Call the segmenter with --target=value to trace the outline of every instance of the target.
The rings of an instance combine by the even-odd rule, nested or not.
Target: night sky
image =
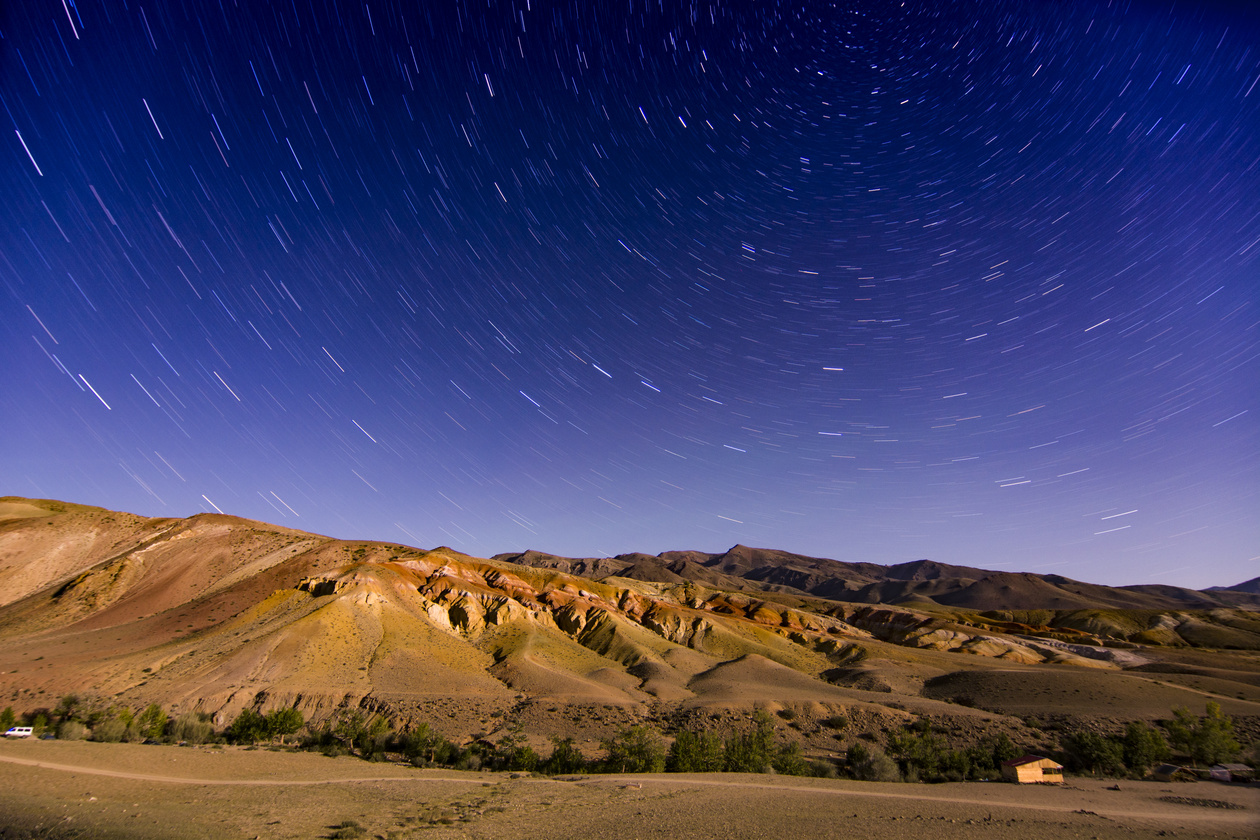
[[[340,537],[450,547],[481,556],[530,548],[572,556],[755,545],[853,561],[932,560],[1114,583],[1229,585],[1260,574],[1260,23],[1231,3],[975,2],[437,2],[16,0],[0,11],[0,354],[0,493],[63,499],[162,517],[216,510]]]

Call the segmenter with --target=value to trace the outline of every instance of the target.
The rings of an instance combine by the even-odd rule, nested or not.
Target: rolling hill
[[[490,732],[510,716],[538,732],[579,732],[590,738],[638,719],[737,718],[757,706],[797,719],[796,735],[817,750],[834,743],[818,722],[843,714],[854,721],[904,720],[917,714],[980,724],[1036,708],[1044,712],[1148,718],[1168,713],[1169,703],[1201,705],[1205,695],[1220,701],[1229,714],[1260,717],[1260,598],[1244,592],[1096,586],[1056,576],[994,572],[922,561],[892,566],[844,563],[739,545],[720,555],[686,551],[579,559],[530,552],[479,559],[445,547],[426,550],[388,543],[340,540],[219,514],[157,520],[57,501],[0,498],[0,701],[21,710],[53,705],[68,693],[136,707],[149,702],[228,717],[243,707],[297,706],[311,719],[351,706],[434,721],[451,733]]]

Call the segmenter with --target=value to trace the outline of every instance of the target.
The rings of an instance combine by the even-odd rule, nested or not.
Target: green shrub
[[[424,722],[402,733],[398,738],[399,749],[413,765],[422,767],[435,766],[450,766],[456,763],[459,757],[460,750],[442,735],[433,730]]]
[[[1003,762],[1017,757],[1022,754],[1005,733],[1000,733],[968,748],[964,751],[969,767],[966,778],[978,779],[998,776]]]
[[[664,771],[666,755],[662,739],[656,731],[640,725],[636,725],[622,731],[612,739],[602,742],[606,754],[604,765],[609,772],[628,773],[656,773]]]
[[[896,782],[902,780],[902,775],[896,763],[878,747],[856,744],[848,749],[846,758],[850,775],[859,780],[885,782]]]
[[[773,769],[778,773],[784,775],[804,776],[810,774],[810,768],[803,755],[800,745],[795,742],[791,742],[778,749],[771,762]]]
[[[397,734],[387,718],[379,716],[371,720],[360,739],[359,755],[363,758],[370,761],[380,761],[385,759],[389,746],[397,740]]]
[[[557,736],[552,736],[553,750],[543,766],[544,771],[552,775],[569,774],[584,772],[586,768],[586,760],[579,748],[575,745],[573,739],[569,737],[562,738]]]
[[[142,738],[156,740],[161,738],[168,723],[168,715],[156,704],[151,704],[136,718],[135,724]]]
[[[56,709],[53,714],[59,721],[80,719],[80,714],[81,708],[78,696],[71,694],[62,697]]]
[[[267,723],[266,719],[260,714],[252,709],[246,708],[241,711],[229,727],[226,733],[229,740],[238,744],[252,744],[269,738]]]
[[[304,724],[304,718],[300,711],[294,708],[284,707],[275,709],[266,715],[265,722],[268,737],[279,737],[282,744],[286,736],[297,733]]]
[[[57,730],[57,738],[60,740],[86,740],[90,733],[89,729],[83,724],[77,721],[67,720],[60,725]]]
[[[367,722],[361,710],[357,709],[349,709],[340,711],[331,730],[334,737],[347,746],[349,750],[354,751],[356,741],[362,741],[368,734]]]
[[[209,743],[215,736],[213,725],[201,715],[195,712],[187,712],[180,715],[170,722],[168,726],[168,738],[175,743],[201,744]]]
[[[725,767],[725,752],[722,740],[715,732],[709,731],[700,732],[680,731],[670,748],[667,759],[667,769],[671,772],[721,772]]]
[[[1142,721],[1130,721],[1120,742],[1124,763],[1130,770],[1139,775],[1144,775],[1153,765],[1171,758],[1171,751],[1167,742],[1161,734]]]
[[[1117,741],[1094,732],[1081,731],[1073,733],[1063,740],[1063,746],[1066,752],[1066,763],[1069,769],[1097,774],[1108,775],[1122,774],[1125,769],[1122,748]]]
[[[483,755],[483,762],[494,769],[503,770],[532,772],[538,767],[540,760],[537,754],[527,742],[520,722],[515,722],[499,741],[494,750]]]
[[[930,722],[921,719],[906,731],[894,733],[889,738],[888,749],[897,759],[903,774],[919,779],[930,780],[942,780],[947,769],[966,774],[969,765],[964,754],[952,754],[947,750],[941,737],[932,732]]]
[[[116,743],[122,741],[127,731],[127,725],[117,717],[110,717],[99,722],[91,730],[91,740],[101,742]]]
[[[994,765],[999,769],[1004,762],[1020,757],[1022,751],[1014,744],[1006,733],[1000,733],[988,740]]]
[[[1242,747],[1233,736],[1233,722],[1231,718],[1223,714],[1220,705],[1212,700],[1206,703],[1206,714],[1198,719],[1185,707],[1174,708],[1174,718],[1167,727],[1172,743],[1180,748],[1195,761],[1211,765],[1227,761],[1240,753]]]
[[[476,771],[482,769],[482,760],[480,755],[471,749],[460,753],[460,754],[453,766],[455,770]]]
[[[755,728],[752,732],[732,734],[725,742],[725,771],[732,772],[764,773],[772,768],[772,762],[775,755],[773,725],[768,715],[762,709],[754,713]]]
[[[835,763],[831,760],[813,759],[807,760],[807,775],[814,777],[834,779],[840,777]]]

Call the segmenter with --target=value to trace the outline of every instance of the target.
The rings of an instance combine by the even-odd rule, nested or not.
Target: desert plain
[[[218,840],[222,838],[418,837],[493,840],[528,837],[605,840],[678,837],[687,840],[751,840],[769,837],[820,838],[1027,838],[1033,840],[1080,838],[1255,838],[1260,827],[1260,790],[1256,786],[1073,779],[1063,786],[1020,786],[998,783],[897,784],[743,774],[578,775],[550,778],[525,774],[428,770],[303,753],[225,748],[25,741],[0,743],[0,811],[6,816],[1,838],[132,838],[161,840]]]

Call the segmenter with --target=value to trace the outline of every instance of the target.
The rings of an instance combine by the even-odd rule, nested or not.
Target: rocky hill
[[[608,558],[565,558],[533,551],[496,555],[494,559],[601,579],[612,576],[659,582],[696,581],[735,590],[766,592],[787,592],[855,603],[899,604],[904,603],[937,604],[973,610],[1046,609],[1208,609],[1238,607],[1260,610],[1260,592],[1253,581],[1234,587],[1200,591],[1168,586],[1109,587],[1081,582],[1057,575],[999,572],[922,560],[889,566],[867,563],[851,563],[736,545],[725,553],[713,554],[691,551],[670,551],[656,556],[634,553]]]
[[[891,567],[844,563],[740,546],[718,555],[691,551],[575,560],[531,552],[482,560],[447,548],[425,550],[387,543],[344,541],[218,514],[158,520],[58,501],[0,498],[0,702],[21,710],[45,706],[70,693],[136,706],[148,702],[227,715],[244,706],[296,705],[314,718],[348,705],[443,721],[450,730],[483,731],[508,712],[546,732],[579,726],[586,733],[645,716],[730,715],[757,706],[811,719],[925,714],[966,719],[995,718],[1030,706],[1058,710],[1110,704],[1127,716],[1165,715],[1173,703],[1200,704],[1207,693],[1235,715],[1260,715],[1260,619],[1246,593],[1099,587],[1053,576],[999,573],[920,561]],[[1237,648],[1238,655],[1203,651],[1204,646]]]
[[[1232,586],[1224,587],[1213,587],[1206,591],[1214,594],[1224,592],[1224,593],[1237,592],[1247,593],[1260,595],[1260,576]]]

